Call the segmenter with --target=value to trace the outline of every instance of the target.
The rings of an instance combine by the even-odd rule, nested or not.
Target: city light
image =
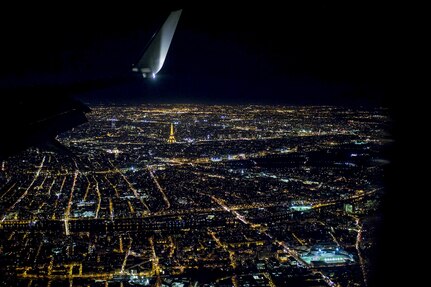
[[[339,107],[296,107],[197,105],[144,105],[140,106],[95,106],[89,117],[89,123],[59,136],[59,140],[73,152],[73,156],[43,150],[32,149],[3,161],[0,175],[2,218],[0,222],[0,272],[6,285],[43,286],[127,286],[131,285],[156,286],[292,286],[296,284],[314,286],[366,286],[374,237],[370,217],[375,217],[380,209],[380,199],[384,190],[382,184],[386,128],[388,120],[385,109],[347,109]]]

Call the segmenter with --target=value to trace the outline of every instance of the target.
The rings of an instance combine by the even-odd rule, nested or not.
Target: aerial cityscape
[[[61,135],[57,138],[67,149],[51,147],[33,148],[1,161],[0,173],[0,286],[310,286],[367,286],[376,242],[376,228],[381,218],[381,198],[385,191],[383,167],[388,163],[384,151],[390,143],[388,110],[383,108],[352,108],[332,106],[199,105],[183,104],[144,104],[140,105],[98,105],[88,114],[89,122]]]

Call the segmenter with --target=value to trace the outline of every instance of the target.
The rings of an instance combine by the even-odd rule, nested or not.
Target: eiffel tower
[[[170,134],[168,140],[167,140],[169,144],[176,143],[176,140],[174,134],[174,128],[173,123],[171,123],[170,130]]]

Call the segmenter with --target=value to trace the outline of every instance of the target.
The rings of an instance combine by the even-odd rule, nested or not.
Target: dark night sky
[[[143,80],[130,72],[131,65],[137,61],[147,41],[168,14],[169,7],[148,7],[143,11],[138,4],[119,5],[93,8],[62,5],[57,7],[50,7],[55,13],[50,12],[39,6],[35,12],[31,7],[24,12],[18,7],[14,9],[2,9],[1,31],[2,35],[0,87],[37,85],[56,86],[82,85],[90,88],[85,92],[78,92],[79,97],[90,102],[157,102],[230,103],[305,104],[385,104],[385,73],[387,25],[382,7],[363,3],[325,4],[298,4],[246,6],[235,8],[225,3],[218,2],[185,6],[166,61],[156,80]],[[93,81],[105,83],[94,88]]]

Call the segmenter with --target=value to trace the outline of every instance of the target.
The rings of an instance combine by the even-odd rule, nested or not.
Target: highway
[[[27,195],[30,189],[36,181],[37,180],[44,165],[45,160],[46,156],[45,155],[42,159],[42,160],[36,171],[32,181],[21,196],[19,197],[15,203],[6,210],[6,215],[2,218],[2,222],[6,219],[8,211],[9,213],[10,211],[10,210],[14,209],[17,204]]]
[[[149,213],[151,213],[151,211],[149,207],[145,202],[141,196],[140,196],[138,191],[133,185],[127,178],[123,172],[121,172],[109,159],[109,162],[113,169],[115,169],[117,173],[118,172],[128,185],[129,189],[132,190],[133,193],[135,197],[139,200]]]
[[[358,229],[355,246],[359,259],[359,261],[363,277],[363,281],[365,286],[367,286],[367,273],[365,265],[365,262],[360,249],[361,239],[362,241],[362,237],[363,223],[362,225],[359,218],[356,218],[355,222],[358,227]]]
[[[73,182],[72,185],[68,202],[65,212],[64,217],[65,234],[68,236],[69,234],[70,236],[69,227],[69,221],[70,211],[73,201],[73,192],[74,192],[77,179],[77,178],[79,174],[79,170],[76,170],[74,174]]]
[[[148,165],[147,169],[157,188],[162,195],[164,202],[165,200],[166,205],[166,209],[169,209],[171,206],[171,204],[165,192],[158,182],[157,178],[154,174],[151,167],[149,166]]]

